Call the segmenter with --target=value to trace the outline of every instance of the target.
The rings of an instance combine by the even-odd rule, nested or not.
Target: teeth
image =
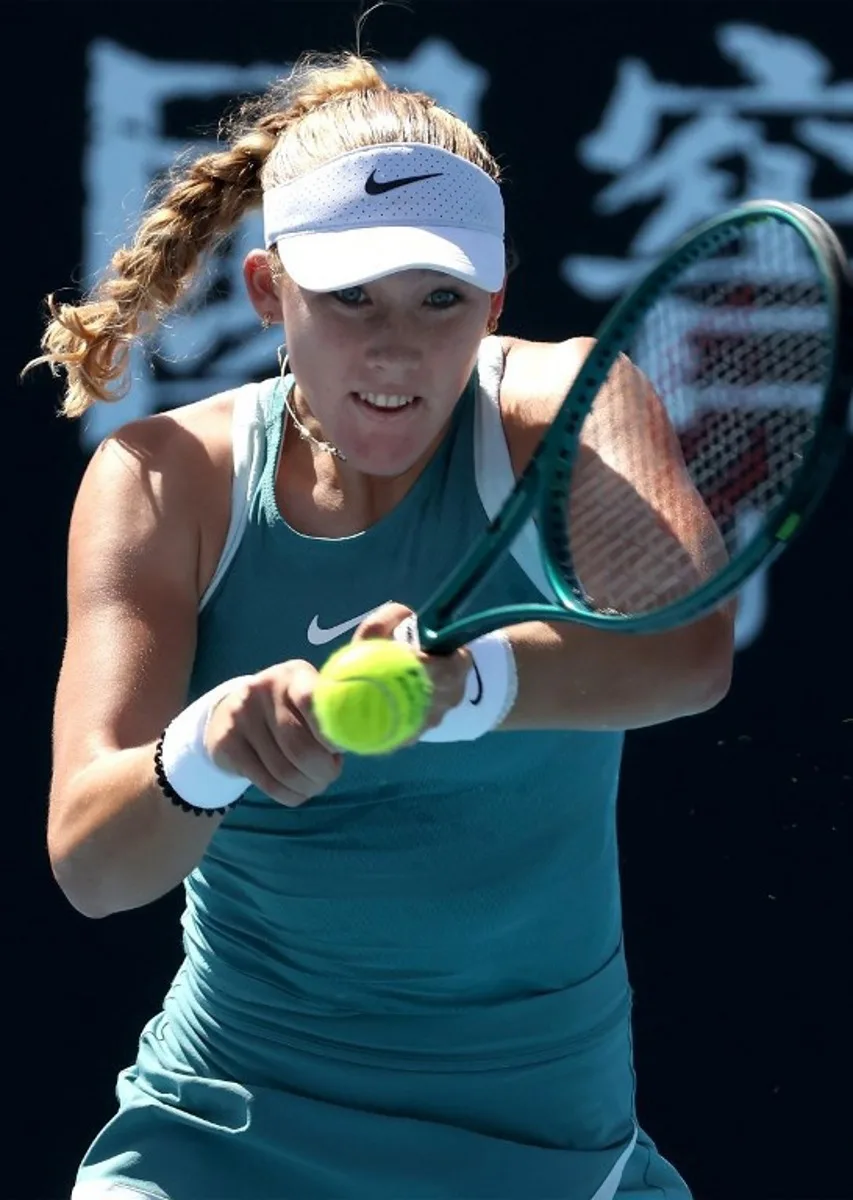
[[[375,393],[360,393],[360,398],[364,401],[376,407],[385,408],[401,408],[413,402],[414,396],[394,395],[390,395]]]

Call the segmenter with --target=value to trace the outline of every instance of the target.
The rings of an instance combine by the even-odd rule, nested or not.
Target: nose
[[[372,330],[365,348],[365,357],[368,368],[380,375],[398,378],[419,368],[423,360],[423,351],[420,346],[415,332],[410,323],[403,321],[388,320]]]

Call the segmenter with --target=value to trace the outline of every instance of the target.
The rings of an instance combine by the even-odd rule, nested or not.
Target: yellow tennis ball
[[[335,652],[322,667],[314,689],[313,706],[323,737],[341,749],[364,755],[376,755],[390,752],[418,734],[429,710],[432,696],[432,685],[428,673],[410,648],[400,643],[382,639],[366,639],[349,645]]]

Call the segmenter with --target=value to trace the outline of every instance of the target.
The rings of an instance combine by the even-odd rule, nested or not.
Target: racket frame
[[[671,629],[700,618],[730,598],[750,575],[773,561],[802,528],[822,500],[845,451],[850,393],[853,388],[853,281],[845,252],[833,230],[812,211],[799,204],[753,199],[698,226],[677,241],[666,256],[612,308],[597,330],[596,339],[559,409],[497,515],[458,566],[424,604],[417,619],[421,647],[429,653],[448,653],[478,636],[495,629],[527,621],[567,621],[629,633],[647,633]],[[583,590],[574,572],[566,521],[568,486],[578,453],[581,427],[611,369],[654,302],[685,268],[732,241],[739,231],[769,218],[795,226],[814,260],[827,295],[832,349],[827,379],[812,438],[790,494],[766,516],[750,544],[709,581],[684,598],[643,615],[592,611],[585,602]],[[454,618],[453,613],[471,597],[531,518],[536,521],[543,566],[556,602],[504,605]]]

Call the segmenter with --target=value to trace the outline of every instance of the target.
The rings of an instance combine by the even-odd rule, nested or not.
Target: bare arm
[[[715,523],[693,487],[662,404],[626,361],[606,396],[596,402],[595,418],[586,422],[569,503],[572,550],[579,577],[599,607],[633,612],[659,607],[691,589],[725,562],[725,550]],[[518,672],[518,697],[501,729],[552,729],[621,730],[653,725],[706,710],[725,696],[732,675],[734,605],[729,605],[690,625],[662,633],[635,635],[562,622],[527,622],[503,630],[513,646]],[[506,369],[512,397],[507,428],[514,470],[520,473],[567,390],[581,358],[578,345],[538,346],[526,344],[512,373]],[[433,680],[437,701],[429,723],[434,726],[445,709],[457,701],[470,667],[470,654],[464,648],[448,656],[421,656]],[[361,624],[357,637],[390,637],[412,610],[398,604],[386,604]]]
[[[564,728],[600,731],[641,728],[700,713],[714,706],[726,695],[731,679],[731,635],[725,615],[716,615],[701,622],[701,629],[689,628],[659,634],[629,635],[565,624],[534,622],[512,627],[506,631],[515,652],[519,681],[517,702],[501,727],[506,730]]]
[[[170,418],[162,416],[131,426],[99,447],[81,483],[71,522],[68,563],[68,634],[55,702],[52,779],[48,825],[48,850],[55,877],[73,906],[93,917],[147,903],[174,888],[200,860],[221,818],[195,817],[170,804],[156,785],[153,766],[154,745],[165,725],[183,706],[195,648],[201,532],[193,486],[211,486],[211,468],[199,444]]]
[[[83,480],[73,514],[69,542],[69,619],[67,644],[56,695],[53,774],[48,825],[48,849],[55,877],[73,906],[94,917],[145,905],[178,885],[200,861],[222,817],[190,814],[170,802],[155,783],[155,741],[184,706],[196,645],[198,603],[218,561],[230,513],[231,469],[230,404],[216,397],[211,402],[130,426],[100,447]],[[310,706],[317,670],[305,661],[273,663],[225,692],[207,714],[202,745],[195,748],[225,774],[249,781],[285,807],[297,807],[325,789],[340,774],[341,756],[321,741]]]
[[[663,405],[640,373],[624,359],[582,430],[582,445],[569,500],[569,523],[576,571],[598,607],[635,612],[664,605],[719,568],[726,551],[713,520],[691,482]],[[640,635],[593,628],[574,623],[533,621],[503,630],[512,644],[518,672],[518,694],[501,730],[548,729],[622,730],[653,725],[706,710],[723,698],[730,684],[733,653],[733,608],[731,604],[690,625],[662,633]],[[590,343],[577,340],[560,345],[511,342],[500,401],[514,472],[521,473],[569,388]],[[448,656],[420,655],[434,685],[434,704],[427,723],[433,727],[464,693],[472,657],[464,646]],[[412,610],[391,602],[372,613],[361,625],[355,637],[391,637]]]
[[[725,561],[725,551],[713,520],[692,485],[682,460],[679,445],[659,400],[627,360],[618,364],[583,431],[583,444],[568,505],[575,565],[584,587],[600,607],[628,611],[660,606],[690,589]],[[596,729],[625,729],[659,723],[708,709],[725,695],[730,683],[733,652],[733,604],[689,625],[666,633],[631,635],[562,623],[529,623],[506,630],[515,650],[519,673],[518,701],[503,727],[509,729],[561,727]],[[529,345],[510,353],[505,381],[509,388],[507,429],[516,472],[522,468],[563,397],[589,343],[575,342],[559,346]]]

